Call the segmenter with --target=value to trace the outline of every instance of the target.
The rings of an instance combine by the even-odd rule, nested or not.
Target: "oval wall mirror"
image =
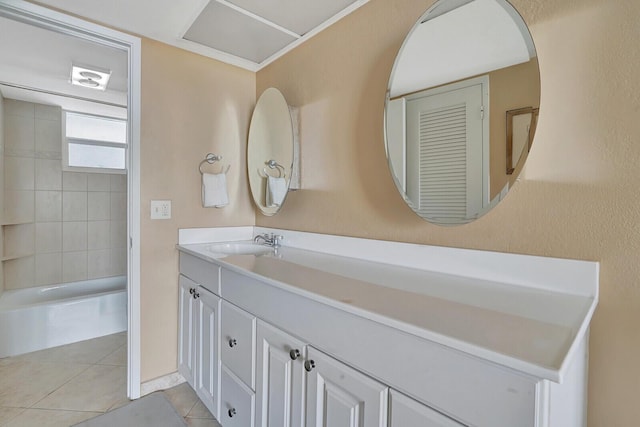
[[[536,128],[540,98],[540,77],[535,47],[525,22],[511,4],[504,0],[438,0],[416,23],[405,40],[396,58],[389,82],[385,107],[385,143],[388,162],[397,187],[407,204],[422,218],[439,225],[454,225],[468,223],[485,214],[503,198],[514,183],[528,155]]]
[[[288,191],[291,178],[294,152],[293,125],[289,107],[282,93],[277,88],[269,88],[263,92],[257,102],[251,120],[248,139],[247,154],[248,175],[252,196],[255,204],[264,215],[271,216],[277,213],[284,203]]]

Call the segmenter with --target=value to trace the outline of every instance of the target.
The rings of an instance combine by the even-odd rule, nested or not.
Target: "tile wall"
[[[126,274],[126,212],[127,206],[126,175],[70,172],[62,171],[61,156],[61,108],[5,99],[4,104],[5,134],[4,175],[4,219],[3,260],[5,289],[15,289]]]
[[[0,242],[3,242],[4,228],[1,224],[4,224],[4,99],[0,91]],[[0,262],[0,295],[4,290],[4,277],[3,262]],[[3,245],[0,244],[0,260],[3,259]]]

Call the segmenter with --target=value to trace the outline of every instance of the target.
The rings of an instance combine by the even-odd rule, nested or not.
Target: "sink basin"
[[[217,256],[244,254],[248,255],[252,254],[254,255],[265,254],[273,251],[273,248],[265,245],[260,245],[250,241],[242,241],[238,242],[227,242],[213,243],[206,246],[206,250]]]

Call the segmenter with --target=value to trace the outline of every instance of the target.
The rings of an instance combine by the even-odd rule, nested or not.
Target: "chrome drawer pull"
[[[315,367],[315,361],[313,360],[308,360],[304,362],[304,367],[307,372],[311,372]]]
[[[237,340],[232,338],[231,340],[230,338],[228,343],[230,345],[228,346],[232,348],[236,346],[237,344]]]
[[[297,360],[300,356],[300,351],[297,349],[291,349],[289,353],[291,360]]]
[[[229,408],[228,414],[230,418],[234,417],[237,413],[237,412],[235,408],[231,408],[230,410]]]

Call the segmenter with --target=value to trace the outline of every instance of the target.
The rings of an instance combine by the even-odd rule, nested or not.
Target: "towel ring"
[[[218,161],[222,160],[222,157],[212,153],[208,153],[203,161],[200,162],[199,166],[199,170],[200,174],[204,174],[203,169],[202,171],[202,166],[206,163],[212,164]],[[224,173],[226,174],[229,170],[231,165],[227,165],[226,171],[222,166],[220,173]]]
[[[277,169],[278,171],[278,178],[285,178],[286,176],[284,167],[275,161],[276,160],[271,159],[264,163],[271,169]],[[262,171],[263,173],[264,174],[260,174],[265,178],[269,176],[265,167]],[[260,169],[258,172],[260,173]]]

